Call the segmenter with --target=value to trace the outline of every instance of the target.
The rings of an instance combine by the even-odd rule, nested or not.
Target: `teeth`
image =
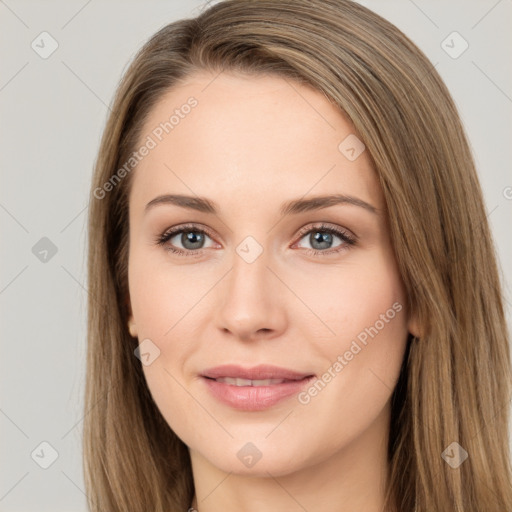
[[[268,379],[254,380],[239,378],[223,377],[225,378],[220,378],[214,379],[218,382],[225,383],[230,385],[239,386],[268,386],[278,384],[285,382],[285,379]]]

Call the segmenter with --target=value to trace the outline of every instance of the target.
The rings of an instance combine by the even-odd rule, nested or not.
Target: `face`
[[[203,460],[227,472],[282,475],[316,464],[368,443],[369,436],[383,440],[389,420],[389,400],[399,375],[408,333],[415,329],[405,307],[406,299],[390,241],[382,193],[368,156],[347,119],[319,92],[278,77],[249,77],[225,73],[216,77],[205,72],[195,74],[163,96],[146,121],[140,141],[148,150],[134,171],[130,194],[129,297],[131,306],[130,331],[140,340],[144,375],[157,406],[171,428],[190,449],[194,460]]]

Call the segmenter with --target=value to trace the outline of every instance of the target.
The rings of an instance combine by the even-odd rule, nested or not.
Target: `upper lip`
[[[210,368],[202,372],[201,376],[213,379],[228,377],[252,380],[278,379],[295,380],[300,380],[306,377],[312,376],[314,374],[299,372],[290,369],[269,365],[259,365],[254,367],[248,368],[233,364],[227,364]]]

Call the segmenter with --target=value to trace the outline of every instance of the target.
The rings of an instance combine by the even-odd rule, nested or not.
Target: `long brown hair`
[[[127,330],[128,194],[133,171],[118,172],[138,145],[141,128],[151,108],[170,88],[196,70],[270,73],[314,87],[332,101],[353,123],[370,156],[384,194],[395,253],[409,302],[408,310],[419,318],[422,337],[409,345],[393,400],[389,451],[388,510],[427,512],[446,510],[500,512],[512,509],[512,497],[508,426],[511,379],[510,355],[496,258],[474,162],[456,108],[441,78],[426,57],[400,30],[371,11],[349,0],[227,0],[213,6],[195,18],[170,23],[153,36],[137,54],[119,85],[101,143],[92,183],[89,220],[89,261],[88,343],[84,438],[84,472],[91,511],[182,512],[189,507],[194,491],[188,450],[163,419],[148,390],[139,360],[133,355],[138,341]],[[468,459],[455,469],[441,455],[457,448],[456,442],[468,453]]]

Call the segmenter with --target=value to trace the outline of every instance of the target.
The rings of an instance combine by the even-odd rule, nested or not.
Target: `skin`
[[[141,142],[192,95],[199,103],[137,166],[130,193],[129,299],[131,305],[130,332],[141,341],[150,338],[161,354],[143,370],[150,391],[165,420],[190,449],[196,491],[193,506],[201,512],[224,511],[382,511],[387,474],[386,456],[390,415],[390,397],[397,381],[409,331],[418,336],[415,320],[406,312],[406,298],[390,240],[382,193],[366,151],[351,162],[337,147],[355,128],[320,92],[275,76],[244,76],[222,72],[219,76],[200,71],[166,93],[151,112],[142,132]],[[217,401],[209,392],[199,373],[206,368],[228,363],[249,367],[265,363],[322,376],[365,328],[371,326],[396,303],[404,306],[307,405],[293,396],[263,411],[239,411]],[[182,257],[155,243],[155,239],[171,227],[191,222],[213,233],[206,236],[199,255]],[[278,211],[285,201],[335,193],[350,195],[373,205],[375,213],[349,203],[282,217]],[[220,207],[217,216],[163,203],[144,212],[146,204],[159,195],[171,193],[207,197]],[[355,245],[349,246],[336,235],[322,249],[312,238],[321,222],[340,228],[358,239]],[[249,235],[256,240],[263,252],[250,264],[235,249]],[[236,453],[250,441],[263,455],[255,465],[246,468]],[[166,243],[186,251],[179,233]],[[310,226],[313,231],[299,236],[299,229]]]

